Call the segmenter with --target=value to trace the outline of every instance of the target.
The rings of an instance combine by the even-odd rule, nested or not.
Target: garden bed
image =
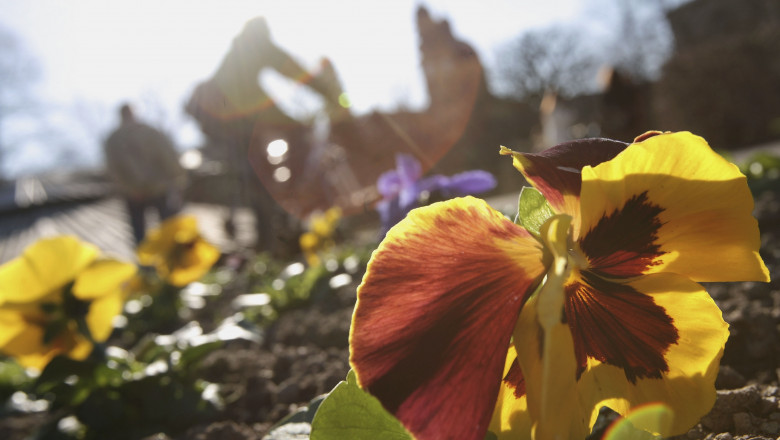
[[[270,269],[254,257],[232,256],[214,276],[213,285],[220,285],[221,294],[207,297],[203,306],[193,308],[186,317],[198,320],[205,333],[217,328],[221,320],[241,311],[246,324],[261,324],[251,330],[256,338],[229,338],[207,354],[192,367],[197,378],[216,385],[216,401],[220,402],[213,410],[176,429],[162,429],[147,439],[206,440],[251,440],[264,438],[279,421],[307,407],[312,400],[328,392],[345,377],[349,369],[348,337],[351,315],[356,298],[356,288],[362,276],[370,249],[363,248],[350,264],[344,264],[344,256],[331,270],[319,273],[306,295],[277,309],[279,315],[270,319],[257,308],[237,307],[236,298],[243,294],[255,291],[267,281],[260,281]],[[707,283],[707,289],[721,308],[731,330],[717,381],[718,399],[711,413],[687,434],[677,439],[776,439],[780,434],[780,293],[777,280],[780,275],[780,201],[775,190],[765,190],[756,195],[756,212],[762,233],[762,254],[774,281],[770,283]],[[26,440],[52,417],[44,412],[6,411],[0,422],[0,439]],[[307,438],[305,425],[296,425],[300,435],[274,433],[271,438]],[[301,274],[287,278],[289,282]]]

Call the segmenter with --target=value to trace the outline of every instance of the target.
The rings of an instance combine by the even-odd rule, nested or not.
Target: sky
[[[43,124],[56,136],[31,136],[2,158],[1,170],[7,175],[16,176],[64,166],[100,166],[102,140],[118,122],[117,107],[126,100],[134,104],[141,118],[170,132],[180,150],[197,147],[203,139],[196,125],[182,109],[196,83],[210,78],[246,21],[259,15],[267,17],[274,40],[308,68],[314,68],[323,55],[331,59],[357,114],[377,109],[391,110],[399,105],[417,109],[425,106],[425,89],[419,63],[418,40],[414,22],[417,5],[425,4],[435,19],[448,18],[455,36],[473,45],[484,63],[490,66],[497,48],[525,30],[557,23],[575,22],[598,7],[600,0],[448,0],[327,1],[279,0],[274,1],[208,0],[72,0],[0,0],[0,26],[14,34],[40,67],[40,77],[34,80],[33,95],[42,105],[34,117],[1,126],[4,134],[17,131],[39,132],[34,124]],[[291,113],[309,114],[313,111],[304,89],[267,75],[262,80],[273,87],[271,94]]]

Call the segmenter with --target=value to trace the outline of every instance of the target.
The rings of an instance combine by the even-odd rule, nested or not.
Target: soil
[[[332,294],[313,301],[306,307],[285,313],[266,331],[260,344],[242,340],[232,341],[206,358],[201,365],[203,379],[220,384],[227,404],[216,418],[192,427],[183,434],[172,438],[161,433],[147,440],[217,440],[308,439],[306,424],[289,424],[286,434],[277,432],[271,437],[267,437],[274,423],[307,406],[312,399],[329,391],[346,376],[348,369],[348,333],[359,275],[352,283],[337,289]],[[780,271],[780,199],[776,191],[765,191],[756,197],[756,213],[762,233],[762,257],[771,271],[772,283],[707,283],[706,287],[723,311],[724,318],[730,325],[731,335],[726,347],[717,381],[718,396],[713,410],[685,435],[677,436],[674,440],[780,439]]]

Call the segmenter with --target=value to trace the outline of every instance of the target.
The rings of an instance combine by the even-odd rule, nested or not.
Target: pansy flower
[[[26,248],[22,255],[0,266],[0,351],[15,358],[22,365],[40,370],[55,356],[61,354],[76,359],[84,359],[89,355],[95,342],[104,342],[113,330],[113,319],[121,312],[125,298],[124,285],[137,272],[134,265],[99,257],[98,249],[69,236],[41,240]]]
[[[220,256],[220,251],[201,236],[198,227],[197,220],[194,216],[180,215],[165,220],[159,227],[149,231],[136,251],[141,265],[154,267],[160,277],[172,285],[180,287],[198,280],[210,269]]]
[[[647,133],[630,145],[601,138],[566,143],[536,155],[501,150],[546,199],[553,214],[539,230],[529,231],[503,216],[483,201],[471,197],[459,198],[416,209],[391,229],[372,256],[358,294],[350,335],[350,362],[362,387],[372,394],[418,439],[458,438],[482,440],[488,428],[500,438],[585,438],[603,405],[625,415],[629,408],[652,402],[668,404],[675,416],[669,435],[686,432],[715,403],[714,381],[729,329],[716,305],[698,281],[768,281],[768,272],[759,255],[759,234],[747,181],[737,168],[712,151],[703,139],[688,133]]]
[[[468,171],[451,176],[433,175],[422,179],[422,166],[413,156],[406,154],[396,154],[396,169],[385,172],[378,178],[377,187],[382,198],[377,204],[376,208],[379,213],[384,232],[401,220],[410,210],[419,206],[419,200],[423,195],[438,192],[441,197],[447,198],[481,193],[493,189],[496,185],[495,179],[490,173],[479,170]]]
[[[321,262],[319,255],[334,246],[334,236],[336,233],[339,222],[342,216],[342,210],[338,207],[331,207],[323,213],[317,213],[311,216],[310,221],[309,231],[303,233],[299,239],[299,244],[306,260],[310,267],[318,266]]]

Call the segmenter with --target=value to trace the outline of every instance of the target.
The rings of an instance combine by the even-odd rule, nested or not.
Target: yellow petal
[[[201,278],[213,265],[219,258],[220,252],[216,247],[201,239],[199,239],[186,249],[182,250],[183,254],[178,261],[174,261],[166,278],[168,282],[175,286],[184,286]]]
[[[729,334],[728,325],[723,321],[721,312],[702,286],[683,277],[672,274],[655,274],[629,283],[633,288],[652,297],[657,304],[665,309],[672,318],[679,335],[677,344],[672,345],[665,356],[670,370],[660,379],[639,379],[634,386],[627,381],[621,371],[612,366],[593,362],[582,376],[580,382],[583,392],[599,393],[604,400],[596,405],[605,405],[622,414],[626,414],[629,408],[653,402],[661,402],[667,404],[675,415],[670,435],[684,434],[711,409],[716,397],[714,384],[723,350]],[[590,420],[595,421],[598,410],[596,406]]]
[[[522,311],[514,331],[513,342],[518,354],[518,360],[525,378],[528,413],[531,421],[536,425],[534,429],[538,430],[538,423],[542,416],[542,397],[544,393],[542,386],[544,374],[544,366],[540,342],[544,338],[538,314],[538,304],[539,296],[535,295],[527,302]],[[581,386],[577,381],[574,386],[569,389],[566,397],[570,400],[563,412],[564,417],[555,418],[555,414],[551,415],[553,419],[548,418],[546,423],[552,423],[553,427],[546,427],[543,435],[553,428],[566,439],[578,439],[585,438],[590,432],[590,408],[582,403]],[[566,342],[566,334],[558,330],[552,338],[559,341],[563,339],[564,347],[571,349],[571,354],[564,354],[566,362],[559,365],[553,364],[552,376],[557,375],[564,379],[567,383],[571,383],[571,376],[576,375],[576,363],[572,364],[575,349]],[[533,438],[537,440],[541,439],[535,431]],[[558,388],[557,392],[563,391]]]
[[[711,409],[715,399],[714,383],[723,349],[728,336],[728,326],[723,320],[717,305],[700,285],[676,274],[652,274],[628,283],[632,288],[650,297],[671,316],[679,336],[677,343],[670,346],[664,356],[669,370],[662,373],[661,378],[637,378],[633,381],[629,381],[624,370],[589,358],[586,369],[577,381],[570,397],[576,404],[571,421],[570,438],[582,438],[589,433],[601,407],[605,405],[625,416],[632,408],[655,402],[665,403],[674,414],[671,435],[684,434]],[[530,385],[542,380],[542,364],[538,354],[539,324],[534,319],[537,298],[532,298],[523,310],[515,332],[515,343],[526,380],[530,410],[534,391]]]
[[[121,313],[124,303],[124,292],[120,289],[116,288],[91,302],[86,318],[86,322],[92,337],[95,341],[100,342],[107,340],[114,328],[113,322],[115,317]]]
[[[27,325],[24,330],[2,348],[3,352],[13,357],[22,365],[28,368],[32,368],[40,371],[47,365],[52,358],[60,354],[64,354],[74,359],[85,359],[92,350],[92,344],[77,332],[74,326],[64,331],[56,338],[48,344],[43,343],[44,332],[43,328],[36,325]]]
[[[0,351],[3,351],[3,347],[10,341],[23,332],[28,325],[22,314],[15,310],[4,309],[0,308]]]
[[[147,232],[146,236],[137,249],[137,254],[141,264],[153,266],[159,259],[164,258],[171,252],[176,244],[193,240],[199,235],[198,231],[197,220],[194,216],[184,215],[179,215],[165,220],[160,226]]]
[[[520,367],[517,363],[517,353],[514,345],[510,345],[505,365],[502,385],[500,389],[495,408],[488,430],[495,434],[498,440],[531,440],[531,420],[527,408],[527,399],[525,393],[525,385]]]
[[[94,262],[79,274],[73,287],[73,292],[74,296],[82,300],[91,300],[111,293],[115,291],[124,283],[128,282],[135,274],[137,270],[136,266],[134,265],[110,259],[105,259]]]
[[[312,251],[316,249],[319,242],[319,238],[316,234],[309,232],[305,232],[300,236],[299,241],[300,246],[304,250]]]
[[[541,329],[541,365],[540,380],[527,384],[527,399],[535,440],[547,440],[573,438],[570,425],[581,412],[576,409],[576,399],[572,399],[572,390],[576,388],[577,366],[574,344],[571,332],[564,318],[565,291],[564,286],[574,265],[569,256],[567,239],[572,219],[565,215],[559,215],[551,218],[541,227],[540,234],[548,250],[552,253],[553,262],[545,280],[536,296],[535,308],[539,325]],[[539,368],[534,359],[527,360],[527,353],[519,358],[521,369],[525,372],[527,368],[532,371]],[[523,340],[516,333],[515,344],[521,344]]]
[[[57,289],[74,280],[79,273],[91,263],[98,256],[98,249],[94,246],[80,241],[76,238],[71,236],[63,236],[54,238],[41,240],[28,247],[21,256],[0,267],[0,304],[7,302],[15,303],[34,302],[39,300]]]
[[[14,358],[22,365],[26,367],[41,370],[56,353],[43,344],[43,340],[44,332],[42,328],[34,325],[27,325],[2,347],[2,351],[6,354]]]
[[[643,265],[643,273],[676,272],[697,281],[769,281],[768,271],[758,253],[760,243],[757,222],[752,216],[753,200],[745,178],[736,167],[714,152],[702,138],[686,132],[656,135],[631,145],[614,159],[594,167],[585,167],[582,171],[581,209],[583,238],[613,213],[624,214],[624,218],[633,219],[611,227],[612,235],[631,242],[639,250],[652,246],[651,261]],[[628,202],[635,202],[642,198],[648,219],[641,219],[624,210]]]

